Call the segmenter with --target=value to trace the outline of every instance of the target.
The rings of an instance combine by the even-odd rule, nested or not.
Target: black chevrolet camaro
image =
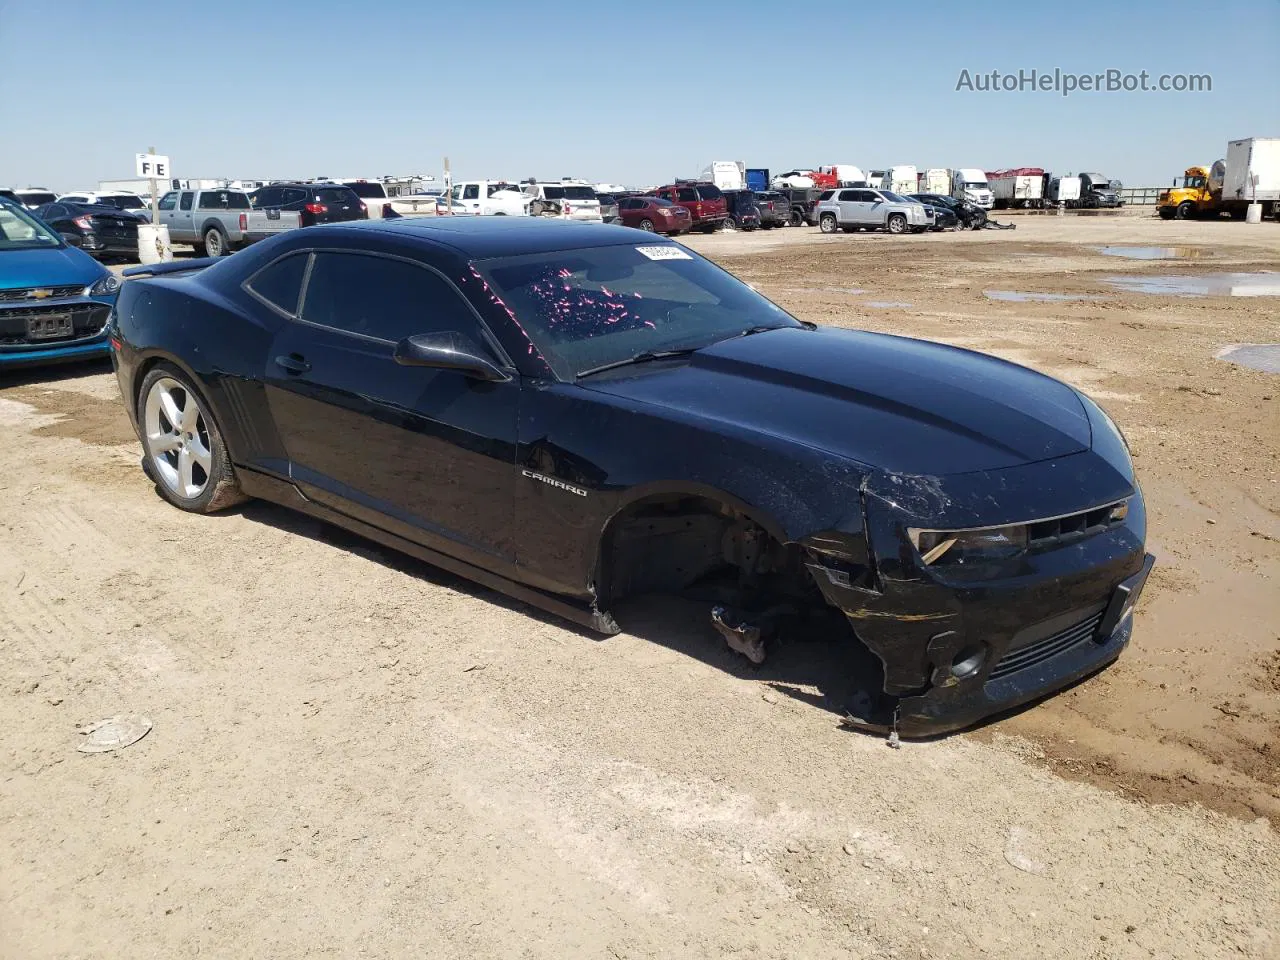
[[[677,593],[708,598],[709,622],[734,649],[759,663],[772,635],[829,623],[872,651],[882,668],[852,709],[859,722],[912,735],[946,731],[1061,688],[1114,660],[1131,638],[1133,608],[1153,560],[1144,550],[1146,516],[1124,438],[1100,407],[1064,383],[990,356],[925,341],[801,323],[726,272],[674,242],[622,227],[512,218],[386,219],[292,231],[219,261],[180,262],[134,271],[151,276],[123,285],[109,329],[124,402],[144,447],[144,468],[164,498],[182,509],[209,512],[251,496],[270,500],[344,527],[604,633],[616,632],[615,605],[628,594]]]

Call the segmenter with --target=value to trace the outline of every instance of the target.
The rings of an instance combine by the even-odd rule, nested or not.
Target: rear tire
[[[202,245],[205,251],[205,256],[216,258],[226,255],[230,252],[230,245],[227,238],[220,228],[214,227],[205,232]]]
[[[654,223],[650,220],[646,218],[641,220],[638,226],[640,230],[648,232],[654,232],[655,228]]]
[[[725,219],[721,225],[721,229],[727,231],[731,231],[739,229],[737,221],[731,216]]]
[[[805,225],[805,219],[803,214],[798,210],[793,208],[790,213],[788,225],[799,227]]]
[[[240,489],[225,444],[207,403],[186,375],[166,362],[151,369],[143,380],[138,396],[137,417],[142,429],[144,454],[144,472],[153,480],[159,493],[174,506],[190,512],[211,513],[234,505],[247,499]]]
[[[1183,220],[1189,219],[1193,217],[1195,211],[1194,204],[1190,201],[1183,201],[1176,209],[1175,215],[1176,219]]]
[[[820,217],[819,224],[820,231],[825,234],[833,234],[837,232],[838,228],[838,221],[834,214],[824,214]]]
[[[901,214],[893,214],[888,217],[886,224],[886,228],[889,233],[897,235],[905,232],[907,228],[906,218]]]

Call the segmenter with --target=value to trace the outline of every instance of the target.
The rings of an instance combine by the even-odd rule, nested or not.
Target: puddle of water
[[[911,308],[912,304],[904,302],[884,301],[866,301],[865,305],[873,308],[888,309],[902,309]]]
[[[1256,370],[1274,374],[1280,374],[1280,344],[1238,344],[1229,346],[1218,352],[1217,358]]]
[[[1075,301],[1093,301],[1109,299],[1107,297],[1098,295],[1045,293],[999,290],[984,290],[984,295],[991,300],[1018,302],[1052,302]]]
[[[1166,247],[1144,246],[1103,246],[1094,249],[1105,255],[1141,260],[1196,259],[1213,256],[1212,252],[1200,248],[1184,246]]]
[[[1255,296],[1280,296],[1280,272],[1260,272],[1256,273],[1227,273],[1154,276],[1120,276],[1103,278],[1109,283],[1128,292],[1175,296]]]

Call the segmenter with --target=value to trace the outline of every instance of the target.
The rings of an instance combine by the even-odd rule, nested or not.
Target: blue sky
[[[712,159],[732,159],[777,170],[840,162],[870,168],[908,162],[922,168],[1038,166],[1060,173],[1096,170],[1135,186],[1165,183],[1188,165],[1221,157],[1228,139],[1280,135],[1280,3],[1275,0],[966,4],[912,0],[896,4],[847,4],[849,16],[821,17],[847,5],[654,0],[643,4],[568,1],[435,4],[402,0],[268,0],[150,5],[111,0],[0,0],[0,185],[43,185],[65,190],[132,175],[132,155],[154,144],[181,177],[367,176],[440,172],[442,155],[450,155],[455,177],[580,177],[642,186],[694,174]],[[1211,74],[1209,93],[956,92],[959,73],[1040,71]]]

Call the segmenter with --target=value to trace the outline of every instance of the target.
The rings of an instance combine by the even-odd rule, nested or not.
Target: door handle
[[[275,358],[275,363],[288,372],[294,374],[299,374],[307,372],[311,370],[311,364],[303,358],[295,354],[279,356]]]

